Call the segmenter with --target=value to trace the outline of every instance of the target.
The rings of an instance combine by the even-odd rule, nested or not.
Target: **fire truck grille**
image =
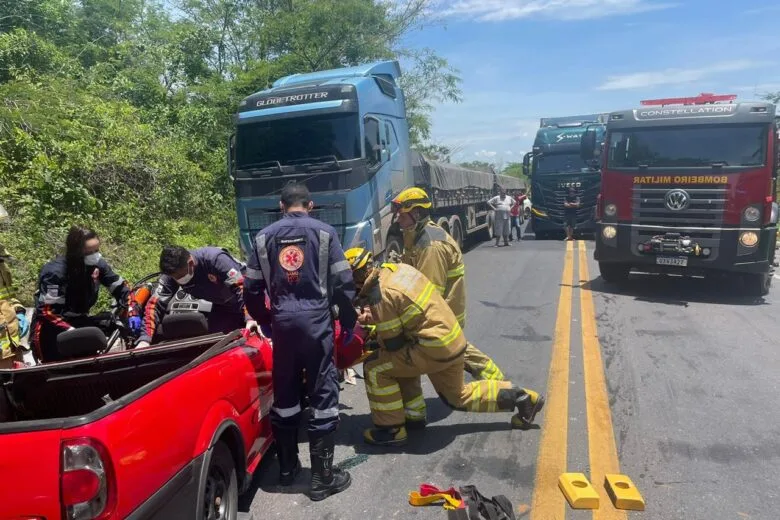
[[[650,226],[657,226],[707,228],[716,228],[721,226],[725,209],[727,189],[710,187],[680,188],[674,186],[664,187],[638,187],[634,188],[632,200],[632,219],[635,224]],[[680,189],[685,193],[672,193]]]

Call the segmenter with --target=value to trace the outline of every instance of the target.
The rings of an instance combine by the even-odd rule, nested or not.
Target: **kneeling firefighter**
[[[466,307],[465,269],[461,250],[458,244],[448,232],[431,220],[430,215],[431,201],[426,192],[417,186],[402,191],[392,201],[392,210],[403,232],[404,251],[401,259],[403,263],[413,266],[428,278],[442,295],[454,313],[461,327],[465,329]],[[504,375],[492,359],[473,345],[467,342],[464,367],[475,379],[504,380]]]
[[[364,364],[364,374],[374,427],[364,432],[364,440],[370,444],[396,446],[406,444],[408,427],[423,427],[426,421],[423,396],[420,387],[420,375],[427,374],[438,394],[446,404],[455,410],[473,412],[518,412],[511,420],[513,427],[524,428],[529,426],[543,406],[545,400],[537,392],[515,386],[511,381],[484,380],[466,384],[464,380],[464,359],[467,342],[456,317],[432,282],[416,269],[404,264],[385,263],[374,266],[371,252],[361,248],[351,248],[345,254],[352,268],[354,281],[359,291],[356,301],[359,305],[368,305],[375,325],[380,348],[369,356]]]

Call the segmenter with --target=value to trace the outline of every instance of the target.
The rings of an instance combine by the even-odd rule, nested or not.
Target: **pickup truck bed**
[[[14,485],[0,486],[1,520],[23,518],[65,518],[66,502],[98,496],[98,503],[90,505],[98,512],[86,519],[158,518],[167,520],[203,518],[203,495],[211,461],[229,452],[238,491],[249,483],[252,473],[272,442],[268,413],[273,399],[271,384],[271,346],[257,337],[246,339],[238,332],[227,336],[219,334],[173,342],[148,349],[110,354],[88,359],[0,372],[0,478]],[[96,492],[77,499],[63,491],[65,455],[74,453],[71,446],[93,448],[104,476]],[[76,471],[66,478],[84,477],[89,484],[91,475]]]

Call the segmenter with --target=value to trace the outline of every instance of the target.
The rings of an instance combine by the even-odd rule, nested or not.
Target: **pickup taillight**
[[[116,481],[109,453],[103,444],[94,439],[83,437],[62,440],[61,447],[60,495],[63,511],[63,518],[67,520],[106,520],[113,514],[116,503]]]

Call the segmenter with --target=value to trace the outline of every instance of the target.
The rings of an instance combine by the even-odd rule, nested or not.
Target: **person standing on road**
[[[503,236],[504,246],[509,246],[510,220],[510,213],[514,201],[511,196],[507,195],[505,188],[499,186],[499,195],[490,199],[487,203],[494,211],[494,234],[496,242],[494,247],[499,247],[499,241]]]
[[[82,226],[73,226],[66,237],[66,256],[58,256],[44,265],[40,272],[36,294],[36,308],[33,316],[31,346],[39,363],[63,360],[57,348],[57,338],[60,333],[76,328],[92,326],[100,328],[109,336],[115,327],[108,312],[90,316],[89,311],[97,303],[100,285],[106,287],[119,304],[126,307],[130,329],[140,333],[141,321],[131,288],[127,281],[117,274],[99,252],[100,240],[96,232]]]
[[[190,251],[182,246],[170,245],[164,248],[160,255],[159,268],[162,273],[151,297],[146,305],[142,331],[136,343],[136,348],[145,348],[152,342],[172,299],[180,288],[196,299],[203,299],[212,303],[212,309],[208,314],[208,327],[210,333],[228,333],[241,328],[252,328],[257,326],[244,307],[242,263],[235,259],[226,249],[215,247],[204,247]]]
[[[456,410],[471,412],[516,412],[511,421],[513,427],[528,428],[544,404],[544,398],[535,391],[517,387],[511,381],[488,380],[464,383],[464,356],[468,343],[454,313],[431,281],[415,268],[405,264],[384,263],[375,266],[371,252],[361,248],[352,248],[346,252],[359,293],[355,303],[368,306],[376,328],[379,348],[371,353],[364,362],[366,389],[374,427],[364,431],[364,440],[371,445],[398,446],[406,443],[410,416],[417,408],[415,401],[423,398],[418,392],[419,376],[427,374],[439,396],[447,405]]]
[[[566,240],[570,241],[574,240],[573,236],[577,223],[577,210],[581,205],[579,196],[577,195],[576,190],[572,187],[570,187],[565,197],[564,204],[566,232]]]
[[[270,413],[280,466],[280,483],[285,486],[293,483],[301,467],[298,455],[297,432],[301,414],[301,381],[305,370],[305,387],[311,409],[308,430],[312,471],[310,500],[319,501],[348,488],[352,481],[349,473],[333,466],[335,435],[339,421],[339,386],[334,354],[333,313],[338,315],[345,345],[351,341],[358,314],[352,304],[355,294],[353,277],[337,234],[331,226],[308,215],[313,206],[308,189],[302,184],[293,183],[285,186],[281,194],[280,207],[284,214],[283,218],[263,229],[257,234],[245,274],[245,296],[249,313],[257,320],[264,335],[272,337],[274,402]],[[265,307],[265,291],[269,292],[270,310]]]
[[[430,213],[432,202],[426,192],[417,186],[402,191],[392,201],[392,210],[403,232],[404,249],[401,259],[403,263],[413,266],[428,278],[442,295],[456,316],[461,328],[465,328],[466,310],[465,265],[460,247],[450,234],[431,220]],[[502,372],[492,359],[468,342],[465,354],[464,369],[476,379],[486,379],[503,380],[504,376]],[[419,389],[422,417],[426,416],[421,388]]]
[[[27,334],[29,327],[27,320],[25,307],[16,299],[12,281],[12,275],[5,262],[12,257],[4,245],[0,243],[0,368],[13,368],[14,361],[23,361],[21,339]],[[9,218],[5,208],[0,204],[0,226],[5,226]]]
[[[513,231],[517,229],[517,238],[518,242],[522,241],[522,230],[521,226],[523,218],[523,202],[526,197],[524,193],[516,194],[513,206],[510,211],[511,219],[511,228],[509,232],[509,241],[513,242]]]

